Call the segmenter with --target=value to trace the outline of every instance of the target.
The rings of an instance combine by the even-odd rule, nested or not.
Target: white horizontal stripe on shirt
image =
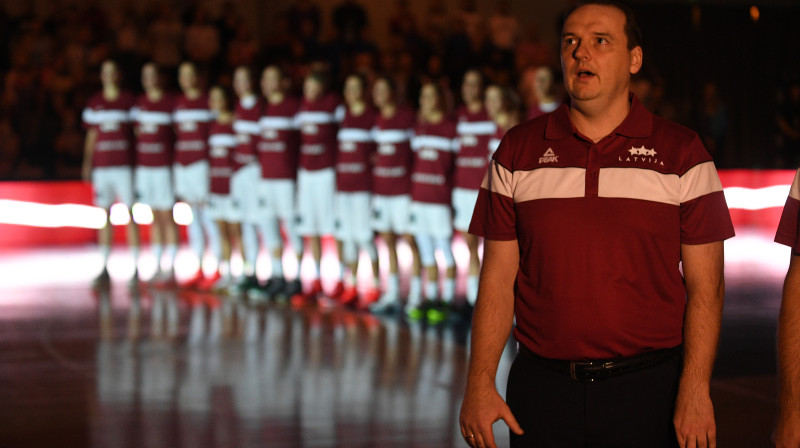
[[[222,146],[231,148],[236,146],[236,137],[232,134],[214,134],[209,139],[209,146]]]
[[[422,135],[420,136],[416,136],[412,139],[411,144],[412,148],[415,150],[422,148],[432,148],[445,151],[456,151],[458,147],[455,140],[449,138],[437,136]]]
[[[130,121],[130,113],[126,110],[95,110],[86,108],[83,112],[83,121],[88,124],[93,125],[99,124],[105,122],[126,122]]]
[[[137,123],[147,124],[168,125],[172,123],[172,118],[170,113],[166,112],[159,112],[142,110],[138,110],[138,111],[135,115]]]
[[[367,142],[372,142],[370,131],[364,129],[352,128],[343,128],[338,131],[337,137],[339,141]]]
[[[391,129],[384,130],[373,128],[372,132],[374,140],[379,144],[386,143],[398,143],[408,141],[411,137],[413,133],[409,130]]]
[[[284,130],[292,130],[297,129],[295,125],[294,117],[264,116],[266,117],[261,117],[258,123],[261,129]]]
[[[209,110],[199,109],[182,109],[174,111],[173,115],[173,119],[176,123],[193,122],[207,122],[212,119],[213,115]]]
[[[496,124],[491,121],[481,121],[479,122],[459,122],[457,125],[457,133],[460,135],[490,135],[496,133]]]
[[[309,123],[318,124],[325,124],[332,123],[336,122],[334,114],[327,112],[314,112],[307,111],[303,112],[299,112],[296,116],[296,120],[298,124],[305,124]]]
[[[680,203],[685,203],[702,196],[723,190],[721,183],[713,162],[709,161],[695,166],[680,177],[681,187]]]
[[[598,196],[608,198],[621,198],[636,199],[675,205],[680,205],[680,177],[675,174],[664,174],[653,170],[634,168],[601,168],[599,174]]]
[[[258,123],[254,121],[250,121],[237,119],[233,123],[233,127],[234,131],[238,134],[248,134],[257,135],[260,133],[260,129]]]

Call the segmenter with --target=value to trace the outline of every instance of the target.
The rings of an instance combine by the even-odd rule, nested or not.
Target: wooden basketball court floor
[[[99,269],[99,258],[91,246],[0,251],[0,447],[437,447],[464,447],[456,424],[466,376],[469,327],[465,322],[433,325],[333,308],[293,308],[272,303],[258,307],[212,294],[127,286],[124,278],[132,272],[122,248],[112,255],[112,286],[93,291],[89,283]],[[744,232],[726,244],[727,291],[721,342],[712,388],[721,447],[768,447],[775,406],[775,326],[789,250],[771,242],[771,233]],[[515,347],[511,341],[501,361],[498,385],[501,392]],[[494,426],[501,445],[507,442],[507,430],[500,422]]]

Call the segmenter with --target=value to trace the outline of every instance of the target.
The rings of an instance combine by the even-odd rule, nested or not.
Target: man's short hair
[[[642,45],[642,37],[640,28],[633,12],[632,8],[625,3],[617,0],[584,0],[578,2],[568,9],[564,17],[564,21],[575,11],[583,6],[592,5],[609,6],[620,10],[625,16],[626,21],[624,29],[627,39],[627,46],[629,50]]]

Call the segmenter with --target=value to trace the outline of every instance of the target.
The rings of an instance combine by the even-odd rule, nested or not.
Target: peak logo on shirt
[[[545,152],[542,157],[539,158],[539,162],[540,164],[547,163],[553,163],[558,162],[558,157],[554,152],[552,148],[548,148]]]
[[[656,157],[657,153],[654,148],[648,149],[644,146],[638,147],[633,147],[626,151],[631,154],[627,156],[619,156],[619,162],[634,163],[643,163],[664,166],[664,162]]]

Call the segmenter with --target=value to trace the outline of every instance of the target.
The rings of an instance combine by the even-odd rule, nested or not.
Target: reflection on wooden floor
[[[52,269],[71,266],[87,257],[86,249],[67,249],[0,255],[0,267],[31,273],[32,282],[8,281],[0,290],[0,447],[429,447],[462,447],[457,421],[466,372],[469,329],[465,322],[434,326],[343,310],[294,309],[276,304],[257,306],[211,294],[128,287],[124,282],[114,282],[110,288],[93,291],[87,285],[92,273],[58,282],[39,281]],[[775,404],[774,334],[784,262],[773,266],[746,256],[727,259],[729,283],[719,358],[713,388],[721,447],[767,446]],[[504,378],[514,352],[510,342],[501,362],[499,377]],[[495,425],[499,442],[508,440],[504,425]],[[751,252],[753,244],[768,244],[764,238],[755,241],[738,240]]]

